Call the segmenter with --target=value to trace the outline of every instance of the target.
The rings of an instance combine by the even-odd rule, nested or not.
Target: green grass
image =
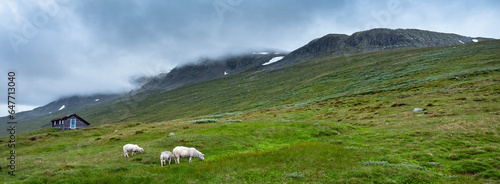
[[[500,97],[500,41],[492,41],[458,46],[376,52],[323,58],[297,64],[278,71],[263,70],[225,77],[191,85],[168,92],[153,92],[148,95],[129,96],[128,100],[120,99],[101,107],[84,110],[79,114],[93,123],[90,128],[72,131],[45,129],[23,133],[16,138],[16,177],[6,175],[9,170],[2,161],[0,182],[17,183],[138,183],[313,183],[498,183],[500,163],[499,131]],[[181,159],[181,163],[160,167],[159,154],[180,145],[194,147],[205,154],[205,161]],[[145,149],[145,153],[123,159],[122,146],[128,143],[137,144]],[[7,138],[2,138],[0,158],[8,158]],[[426,109],[419,112],[411,112],[415,108]],[[172,131],[176,135],[168,136]]]

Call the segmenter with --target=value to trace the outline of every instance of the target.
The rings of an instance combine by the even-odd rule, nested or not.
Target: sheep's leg
[[[192,163],[192,157],[189,157],[189,163]]]
[[[127,152],[125,152],[124,155],[124,157],[129,157]]]
[[[169,166],[171,163],[171,158],[169,158],[168,160],[169,162]]]

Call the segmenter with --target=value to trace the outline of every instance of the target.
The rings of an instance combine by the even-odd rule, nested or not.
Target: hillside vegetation
[[[8,176],[6,164],[1,165],[0,182],[19,183],[69,182],[80,183],[287,183],[293,182],[350,183],[497,183],[500,179],[499,117],[500,113],[500,41],[487,41],[456,46],[383,51],[325,57],[275,69],[253,71],[219,78],[186,86],[167,92],[151,91],[120,98],[98,107],[83,109],[71,109],[93,124],[90,128],[72,131],[45,129],[18,135],[16,151],[16,177]],[[159,154],[180,145],[194,147],[205,154],[205,161],[181,159],[181,163],[160,167]],[[145,149],[145,153],[123,159],[122,146],[128,143],[137,144]],[[7,139],[3,137],[0,157],[8,158]],[[176,135],[168,136],[172,131]]]

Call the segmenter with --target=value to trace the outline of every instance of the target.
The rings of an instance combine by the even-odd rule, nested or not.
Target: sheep
[[[161,162],[161,166],[162,166],[166,165],[166,160],[168,160],[169,164],[171,164],[171,160],[173,157],[173,156],[172,152],[168,151],[164,151],[163,153],[162,151],[160,158]]]
[[[144,149],[139,147],[138,145],[132,144],[127,144],[123,146],[124,156],[125,157],[129,157],[128,152],[132,152],[132,156],[133,154],[134,156],[135,152],[139,152],[143,153],[144,151]]]
[[[174,159],[176,163],[180,163],[180,158],[189,158],[189,163],[191,163],[193,157],[197,157],[199,160],[203,161],[204,159],[204,154],[203,154],[194,148],[189,148],[181,146],[178,146],[173,149],[173,151]]]

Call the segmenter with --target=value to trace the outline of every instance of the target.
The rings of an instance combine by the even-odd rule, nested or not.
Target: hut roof
[[[72,113],[67,115],[66,115],[55,118],[50,121],[64,120],[72,116],[74,116],[83,122],[88,125],[90,125],[90,123],[89,123],[85,120],[77,115],[78,114]]]

